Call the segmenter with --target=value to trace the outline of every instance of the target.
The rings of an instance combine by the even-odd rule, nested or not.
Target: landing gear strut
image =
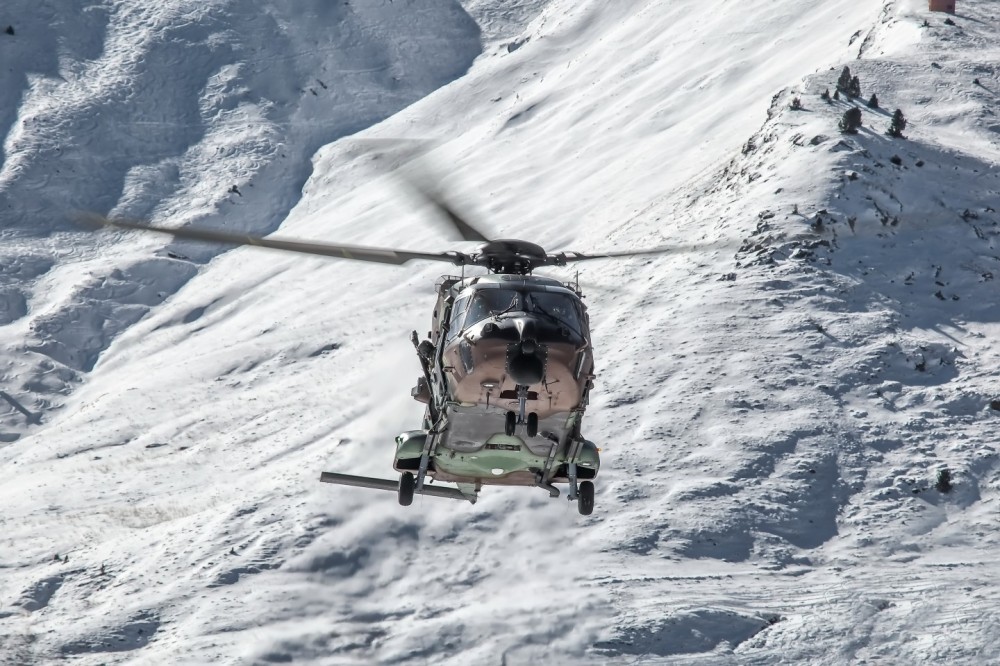
[[[526,435],[529,437],[536,437],[538,433],[538,416],[536,412],[527,413],[528,387],[523,385],[518,385],[517,389],[518,407],[517,411],[508,411],[506,415],[505,426],[505,434],[512,437],[515,433],[517,424],[526,424]]]

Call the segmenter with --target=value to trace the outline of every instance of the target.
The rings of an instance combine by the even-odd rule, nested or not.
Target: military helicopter
[[[645,250],[595,253],[565,252],[549,253],[535,243],[514,239],[489,239],[447,204],[437,192],[419,191],[465,240],[482,243],[475,252],[430,253],[257,236],[196,227],[169,228],[138,221],[87,214],[80,218],[91,225],[166,234],[182,239],[236,246],[251,246],[400,266],[414,260],[443,262],[462,267],[462,275],[443,275],[436,283],[437,296],[427,337],[422,340],[415,330],[411,335],[422,372],[410,394],[426,406],[421,427],[397,435],[393,467],[399,474],[398,481],[327,472],[321,473],[321,482],[397,492],[399,505],[410,505],[417,494],[476,502],[483,485],[538,486],[555,498],[561,496],[556,484],[568,484],[568,499],[577,503],[579,514],[590,515],[594,507],[594,480],[600,468],[599,448],[582,434],[582,423],[596,376],[589,317],[579,285],[533,274],[536,268],[593,260],[675,252],[684,248],[664,247]],[[487,272],[466,277],[466,268],[483,268]],[[453,483],[455,487],[443,487],[432,482]]]

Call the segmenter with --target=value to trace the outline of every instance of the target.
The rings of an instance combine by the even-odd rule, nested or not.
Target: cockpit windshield
[[[522,310],[522,297],[518,291],[504,289],[481,289],[476,291],[470,303],[464,325],[467,327],[485,319],[501,313]]]
[[[566,293],[536,291],[524,293],[526,304],[526,312],[541,314],[568,328],[575,333],[581,334],[580,314],[577,302]]]
[[[581,315],[578,303],[569,294],[557,292],[537,291],[519,291],[507,289],[478,289],[472,297],[464,322],[465,327],[471,326],[485,319],[509,313],[529,313],[541,315],[579,335],[582,335]]]

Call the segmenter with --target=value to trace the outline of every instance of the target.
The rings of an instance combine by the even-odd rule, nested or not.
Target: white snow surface
[[[358,0],[198,0],[13,2],[0,6],[0,126],[5,134],[0,171],[0,377],[0,663],[161,664],[535,664],[994,663],[1000,660],[998,399],[1000,236],[1000,18],[989,0],[960,0],[957,16],[928,12],[924,1]],[[552,250],[618,250],[672,244],[685,250],[665,257],[581,263],[600,376],[583,431],[603,449],[594,516],[534,488],[485,488],[477,505],[421,497],[404,509],[388,494],[319,484],[321,470],[389,477],[395,434],[418,425],[422,407],[408,396],[419,369],[407,334],[427,329],[438,265],[391,267],[82,230],[72,220],[78,210],[287,236],[430,251],[463,249],[401,183],[399,171],[439,182],[450,202],[500,237],[525,238]],[[837,124],[854,100],[822,100],[846,64],[861,81],[863,126],[857,134],[842,134]],[[884,133],[896,107],[909,119],[902,139]],[[937,487],[946,468],[953,487]]]

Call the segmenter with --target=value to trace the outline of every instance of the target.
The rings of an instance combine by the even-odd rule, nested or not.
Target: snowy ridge
[[[98,4],[82,11],[69,7],[11,7],[6,21],[28,18],[0,42],[11,90],[25,90],[0,102],[0,122],[9,119],[0,172],[0,226],[13,270],[4,270],[0,308],[14,324],[5,343],[28,353],[4,360],[7,375],[32,377],[18,398],[31,411],[51,411],[92,366],[114,338],[179,289],[216,250],[199,246],[178,246],[153,260],[139,248],[163,246],[157,239],[118,239],[80,234],[71,218],[79,210],[182,223],[194,221],[261,233],[273,231],[293,205],[310,171],[309,158],[323,144],[375,123],[464,72],[480,51],[479,28],[455,2],[357,4],[315,2],[308,6],[221,0],[207,3],[178,0],[150,8],[141,3]],[[2,421],[11,436],[17,435],[17,418]],[[109,271],[105,260],[109,254],[120,257]]]
[[[184,265],[176,292],[153,304],[141,288],[127,296],[149,311],[109,335],[88,371],[51,360],[53,370],[86,379],[40,429],[14,409],[5,418],[25,435],[0,449],[0,643],[8,663],[492,663],[988,663],[1000,657],[994,552],[998,472],[994,438],[997,315],[994,303],[997,138],[992,119],[996,30],[989,2],[964,2],[951,27],[914,0],[864,7],[852,2],[644,3],[516,3],[508,16],[501,5],[480,0],[465,5],[484,26],[484,51],[467,73],[385,121],[321,148],[281,234],[427,249],[450,247],[391,174],[395,167],[444,171],[448,196],[506,236],[533,238],[552,250],[685,244],[696,250],[667,259],[587,266],[582,274],[595,324],[599,385],[585,431],[605,448],[595,516],[580,518],[570,504],[524,489],[489,489],[475,507],[424,499],[403,511],[390,497],[319,486],[320,469],[386,476],[392,435],[420,419],[407,391],[418,370],[405,335],[426,325],[435,266],[402,271],[239,250],[190,262],[154,253],[156,242],[124,238],[88,260],[105,278],[94,290],[141,284],[162,261]],[[50,255],[36,247],[21,273],[43,303],[79,305],[79,272],[45,273]],[[865,108],[861,133],[843,136],[836,126],[849,103],[820,99],[847,64],[884,110]],[[896,106],[910,118],[905,141],[883,134]],[[69,335],[66,353],[85,349],[86,336]],[[196,219],[202,204],[192,201],[175,219]],[[948,493],[934,488],[944,467],[952,474]],[[1,330],[17,341],[23,316]]]

